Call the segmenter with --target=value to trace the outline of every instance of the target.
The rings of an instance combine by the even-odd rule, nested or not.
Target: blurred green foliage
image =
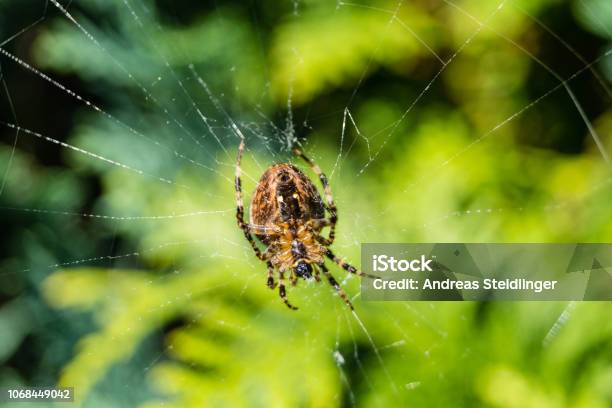
[[[236,1],[192,12],[193,3],[81,0],[71,5],[70,12],[95,41],[64,17],[48,18],[31,49],[38,67],[82,80],[84,89],[111,116],[80,106],[68,143],[143,171],[137,174],[75,151],[61,151],[62,166],[40,164],[23,148],[14,153],[1,197],[3,206],[44,210],[9,222],[16,227],[0,274],[3,296],[12,299],[0,308],[0,361],[7,362],[29,335],[40,340],[31,346],[46,350],[47,368],[28,381],[12,369],[1,371],[0,384],[51,383],[74,387],[83,406],[365,406],[606,407],[612,405],[612,325],[608,303],[363,303],[356,299],[357,315],[353,316],[328,286],[300,283],[288,296],[301,310],[291,313],[265,285],[265,265],[258,262],[236,226],[232,179],[237,140],[220,105],[247,134],[244,189],[248,197],[265,166],[292,158],[285,152],[295,132],[330,178],[340,217],[336,252],[356,263],[361,242],[606,242],[612,235],[610,171],[563,87],[535,105],[529,105],[559,83],[526,53],[544,57],[552,43],[565,52],[551,61],[565,79],[583,67],[569,51],[539,28],[534,16],[569,34],[591,32],[588,44],[573,44],[578,52],[599,41],[598,57],[610,46],[610,9],[606,1],[565,2],[550,0],[508,2],[500,11],[496,0],[447,3],[372,1],[362,7],[328,1],[264,2],[248,7]],[[609,81],[600,83],[587,71],[569,83],[588,108],[595,131],[611,146],[612,112],[606,92],[612,72],[609,56],[595,66]],[[358,298],[358,281],[333,268],[349,294]],[[19,146],[40,143],[22,132]],[[12,149],[3,146],[1,163],[8,163]],[[344,114],[347,102],[359,132]],[[422,99],[420,94],[434,76],[440,75]],[[438,59],[452,59],[443,71]],[[288,108],[295,119],[287,126]]]

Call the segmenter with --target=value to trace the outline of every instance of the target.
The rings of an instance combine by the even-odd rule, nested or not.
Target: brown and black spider
[[[298,309],[287,300],[285,284],[285,273],[289,273],[292,286],[296,285],[299,278],[320,280],[320,270],[348,306],[354,309],[346,294],[324,264],[325,256],[348,272],[361,276],[369,276],[334,255],[328,247],[334,242],[337,213],[327,178],[318,166],[297,148],[293,150],[294,154],[302,158],[318,176],[324,189],[326,204],[309,178],[295,166],[285,163],[276,164],[269,167],[259,180],[250,204],[250,223],[245,223],[241,183],[241,160],[244,149],[244,139],[239,146],[236,169],[235,184],[237,207],[236,215],[238,224],[259,259],[266,262],[268,270],[267,286],[271,289],[275,289],[274,271],[278,269],[279,294],[284,303],[292,310]],[[259,249],[252,235],[253,233],[266,247],[264,253]],[[330,226],[328,238],[321,235],[322,228]],[[325,210],[329,211],[329,217],[325,217]]]

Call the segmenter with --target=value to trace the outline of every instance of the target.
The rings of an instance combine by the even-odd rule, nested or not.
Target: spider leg
[[[324,227],[333,225],[331,220],[328,218],[324,218],[322,219],[311,219],[306,223],[315,231],[320,231]],[[315,236],[317,241],[323,245],[328,246],[333,243],[333,239],[326,238],[322,236],[317,233]]]
[[[316,268],[315,266],[314,271],[314,275],[313,275],[316,282],[320,282],[321,281],[319,268]]]
[[[257,235],[263,235],[274,236],[278,234],[280,232],[282,232],[280,228],[254,224],[246,224],[246,225],[251,233],[253,233]]]
[[[236,216],[238,225],[243,231],[245,238],[248,240],[256,255],[261,260],[265,260],[259,248],[258,248],[252,235],[248,224],[244,220],[244,208],[241,183],[241,159],[245,147],[243,138],[241,141],[239,146],[237,160],[235,174],[235,187],[237,207]]]
[[[315,238],[319,243],[325,246],[328,246],[332,244],[333,242],[333,241],[320,235],[316,235]]]
[[[284,281],[284,272],[279,271],[279,294],[284,303],[291,309],[293,310],[297,310],[298,308],[292,305],[288,300],[286,294],[286,289]]]
[[[319,219],[309,219],[307,223],[311,225],[312,228],[316,229],[320,229],[327,226],[331,226],[332,224],[330,219],[328,218],[323,218]]]
[[[351,273],[362,277],[377,278],[377,276],[367,274],[361,271],[354,267],[335,255],[333,253],[331,250],[327,249],[326,256],[343,269]]]
[[[295,272],[292,270],[290,274],[290,281],[292,286],[296,286],[298,281],[298,278]]]
[[[348,297],[346,293],[338,283],[323,263],[319,265],[323,273],[327,278],[330,285],[334,287],[334,288],[338,294],[350,308],[352,311],[354,308]]]
[[[268,288],[273,289],[276,287],[276,283],[275,283],[273,275],[274,273],[274,268],[271,262],[267,261],[268,272],[267,279],[267,284]]]
[[[338,217],[337,214],[337,208],[334,202],[331,190],[326,175],[322,171],[320,167],[309,158],[298,148],[294,148],[293,151],[295,155],[300,157],[311,167],[312,171],[316,173],[320,180],[323,187],[327,204],[327,208],[330,214],[329,221],[330,229],[329,236],[326,240],[328,246],[332,244],[335,238],[335,229]]]

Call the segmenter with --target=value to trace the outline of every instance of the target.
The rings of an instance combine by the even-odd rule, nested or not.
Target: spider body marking
[[[324,206],[320,196],[313,184],[302,172],[293,165],[283,163],[270,166],[264,173],[259,181],[251,201],[250,212],[250,225],[264,226],[269,231],[273,230],[277,227],[286,228],[296,236],[299,225],[312,219],[320,219],[324,217]],[[268,245],[273,237],[270,232],[255,232],[256,236],[264,243]]]
[[[298,149],[294,149],[294,154],[304,160],[317,175],[324,189],[325,203],[311,181],[305,174],[292,164],[282,163],[270,166],[261,177],[254,192],[249,210],[249,223],[244,222],[244,209],[241,179],[241,159],[244,149],[244,139],[239,146],[236,168],[235,184],[237,208],[236,216],[237,222],[258,258],[266,263],[268,268],[267,286],[272,289],[276,288],[275,271],[278,275],[279,296],[290,309],[298,309],[287,300],[285,281],[285,274],[289,275],[290,281],[294,287],[300,278],[319,281],[321,272],[349,307],[353,307],[348,297],[324,264],[325,256],[349,272],[361,276],[368,276],[334,255],[328,247],[333,243],[335,236],[335,226],[338,218],[337,211],[326,176],[316,164],[308,158]],[[267,247],[263,253],[255,241],[253,235]],[[321,233],[324,227],[330,227],[328,236],[324,237]]]

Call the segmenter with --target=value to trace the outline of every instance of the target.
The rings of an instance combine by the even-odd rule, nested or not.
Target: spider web
[[[407,2],[339,2],[331,4],[295,0],[287,3],[284,25],[308,25],[312,8],[321,7],[340,20],[354,14],[383,22],[371,47],[344,83],[323,82],[322,87],[339,88],[338,95],[322,102],[314,96],[326,91],[305,89],[301,76],[311,56],[297,47],[303,39],[289,29],[281,33],[282,43],[294,46],[269,51],[264,35],[266,28],[256,6],[233,6],[246,14],[253,32],[238,33],[228,60],[218,66],[205,60],[214,55],[214,44],[202,44],[202,58],[179,30],[164,42],[166,27],[183,17],[157,14],[156,4],[138,0],[121,0],[108,7],[97,1],[34,1],[27,23],[0,37],[0,74],[5,110],[0,118],[7,152],[0,191],[5,217],[32,215],[49,224],[53,236],[64,237],[69,244],[44,247],[35,253],[11,255],[0,274],[4,280],[32,276],[31,286],[44,289],[56,272],[97,267],[128,281],[126,290],[138,297],[139,290],[168,286],[168,297],[129,316],[152,320],[157,331],[139,337],[136,345],[100,369],[99,377],[78,386],[87,387],[90,405],[121,401],[129,406],[156,400],[159,389],[144,384],[160,376],[179,359],[196,373],[201,362],[175,352],[183,337],[202,330],[202,315],[211,315],[205,341],[223,341],[225,333],[217,329],[233,325],[239,335],[262,329],[275,331],[290,344],[300,344],[306,356],[289,353],[269,365],[291,368],[290,357],[302,363],[322,350],[334,372],[333,403],[349,405],[410,401],[418,405],[435,389],[454,385],[443,365],[467,326],[485,307],[474,304],[416,303],[361,303],[356,279],[330,267],[357,307],[351,313],[325,284],[289,287],[289,298],[300,307],[298,318],[284,309],[275,292],[264,292],[264,299],[250,297],[265,283],[265,265],[258,262],[234,225],[233,177],[238,141],[246,140],[243,178],[246,203],[259,176],[271,162],[293,161],[289,150],[299,144],[329,175],[340,218],[335,252],[357,265],[361,242],[495,239],[496,225],[507,218],[520,218],[528,211],[521,201],[499,206],[495,200],[472,198],[460,206],[432,204],[429,212],[420,207],[408,223],[388,221],[398,210],[368,204],[367,197],[355,196],[368,180],[380,177],[395,186],[383,192],[409,211],[414,194],[423,196],[422,202],[440,201],[452,178],[470,161],[505,148],[517,122],[553,101],[580,119],[590,166],[598,168],[585,177],[589,183],[579,191],[559,197],[547,194],[528,215],[542,219],[587,208],[594,198],[609,198],[609,138],[573,85],[587,78],[604,105],[610,101],[609,81],[599,69],[612,53],[610,46],[593,52],[589,43],[581,50],[551,28],[525,3],[503,0],[480,5],[444,0],[424,11],[425,16],[451,16],[462,24],[447,43],[406,19]],[[467,137],[459,137],[442,147],[442,139],[414,139],[432,156],[414,165],[416,177],[384,176],[409,170],[390,150],[409,133],[428,133],[419,118],[442,112],[454,118],[457,108],[436,110],[435,99],[444,99],[444,88],[457,86],[453,79],[478,64],[477,50],[492,41],[507,45],[516,58],[523,58],[545,86],[513,104],[502,101],[513,96],[510,85],[500,90],[500,113],[476,117]],[[8,190],[26,177],[45,177],[15,169],[23,151],[35,159],[42,172],[61,163],[70,179],[103,178],[107,184],[89,198],[73,192],[65,199],[51,195],[14,201]],[[398,86],[391,77],[376,78],[377,72],[405,69],[413,76],[402,97],[375,127],[367,124],[366,102],[391,90],[373,91],[369,81]],[[540,316],[540,351],[552,347],[578,308],[572,303],[547,305]],[[563,66],[551,65],[540,51],[503,24],[523,18],[557,50],[564,50]],[[217,300],[207,305],[207,295],[225,289],[231,302],[259,302],[247,320],[227,321],[215,313],[228,307]],[[391,66],[383,65],[396,29],[412,40],[408,46],[420,65],[398,60]],[[17,90],[23,80],[40,92],[52,94],[58,105],[29,104]],[[207,24],[219,30],[235,16],[218,3],[207,12]],[[213,276],[199,289],[192,272],[198,263],[223,266],[223,280],[207,270],[198,273]],[[52,120],[64,104],[82,115],[74,127],[57,126]],[[284,89],[265,59],[267,52],[281,53]],[[40,60],[61,57],[63,52],[75,56],[68,73]],[[144,289],[119,272],[128,268],[149,271]],[[21,49],[51,29],[38,59]],[[459,368],[480,351],[467,345],[453,361]],[[91,19],[89,13],[122,14],[114,24]],[[112,96],[104,98],[98,82],[101,78],[117,85]],[[124,46],[154,68],[148,72],[125,55]],[[521,188],[539,191],[528,177],[544,168],[534,165]],[[526,152],[528,166],[544,157],[536,149]],[[62,375],[74,380],[79,365],[71,363]],[[79,244],[87,234],[108,246]],[[253,53],[241,49],[252,34],[256,39]],[[269,325],[271,310],[282,318],[277,328]],[[127,339],[137,323],[114,335]],[[115,108],[128,103],[135,107],[131,115]],[[588,2],[578,2],[587,16],[594,13]],[[246,375],[257,377],[257,367],[243,366]],[[318,325],[327,327],[320,333],[302,331]],[[69,75],[71,71],[85,77],[79,82]],[[49,149],[55,158],[39,157]],[[475,234],[485,224],[493,229]],[[602,31],[608,27],[594,15]],[[215,32],[201,32],[213,40]],[[57,191],[72,191],[58,184]]]

